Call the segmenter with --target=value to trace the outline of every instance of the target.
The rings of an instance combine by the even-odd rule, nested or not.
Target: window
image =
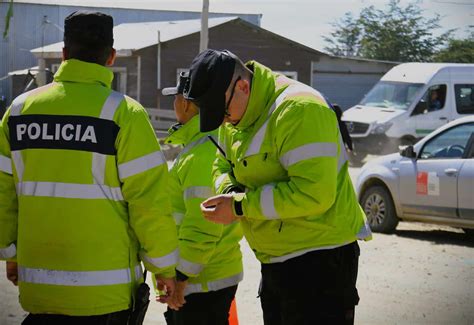
[[[407,110],[410,106],[419,90],[422,86],[422,84],[401,83],[381,81],[376,84],[364,98],[360,104],[366,106],[383,109],[388,108],[393,108],[403,110]]]
[[[455,91],[456,109],[459,114],[474,114],[474,84],[460,84],[460,85],[454,85]]]
[[[52,64],[51,67],[51,72],[54,74],[58,71],[60,64]]]
[[[438,135],[426,143],[421,152],[420,159],[445,159],[462,158],[467,147],[470,139],[474,133],[474,123],[469,123],[456,126]]]
[[[127,71],[125,67],[110,67],[114,75],[114,77],[112,83],[112,89],[122,93],[127,93]]]
[[[278,73],[283,75],[289,78],[294,80],[298,80],[298,73],[295,71],[275,71],[273,72]]]

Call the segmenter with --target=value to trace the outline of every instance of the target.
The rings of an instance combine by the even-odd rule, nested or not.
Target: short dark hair
[[[64,44],[67,50],[66,59],[76,59],[87,62],[99,64],[105,66],[106,62],[112,51],[112,46],[93,46],[82,44],[78,42],[74,41],[70,41]]]

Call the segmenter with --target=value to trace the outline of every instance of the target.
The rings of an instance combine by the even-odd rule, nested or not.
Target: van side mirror
[[[409,145],[407,146],[401,147],[399,152],[402,157],[410,158],[411,159],[415,159],[417,156],[415,151],[413,145]]]
[[[428,104],[425,100],[421,99],[415,107],[413,111],[412,115],[417,115],[424,114],[424,112],[428,110]]]

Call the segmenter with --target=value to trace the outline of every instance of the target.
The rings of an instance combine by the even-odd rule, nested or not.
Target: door
[[[474,132],[472,132],[468,147],[470,147],[464,163],[459,174],[458,181],[458,209],[460,218],[470,220],[474,220]]]
[[[452,117],[452,113],[446,99],[447,99],[448,89],[446,84],[438,84],[428,88],[413,112],[416,128],[416,137],[421,138],[427,135],[439,127],[449,122]]]
[[[400,199],[403,213],[406,214],[456,218],[458,205],[458,180],[462,165],[466,161],[465,156],[469,139],[474,130],[474,122],[455,126],[435,136],[425,143],[421,149],[417,159],[403,159],[400,163]]]

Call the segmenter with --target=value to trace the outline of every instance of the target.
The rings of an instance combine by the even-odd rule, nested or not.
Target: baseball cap
[[[180,94],[183,94],[183,91],[187,82],[189,82],[189,73],[187,72],[181,72],[179,78],[177,86],[164,88],[162,89],[162,93],[164,96],[168,96]]]
[[[113,38],[113,18],[109,15],[100,12],[88,11],[75,11],[65,18],[64,25],[64,40],[66,47],[69,41],[74,41],[86,45],[97,47],[98,46],[113,46],[114,39]]]
[[[192,101],[199,107],[200,114],[200,128],[201,132],[209,132],[219,127],[224,120],[226,103],[225,98],[225,93],[230,84],[233,76],[235,64],[238,59],[234,54],[227,50],[220,51],[209,49],[202,52],[195,57],[191,64],[189,75],[189,82],[184,89],[183,96]]]

